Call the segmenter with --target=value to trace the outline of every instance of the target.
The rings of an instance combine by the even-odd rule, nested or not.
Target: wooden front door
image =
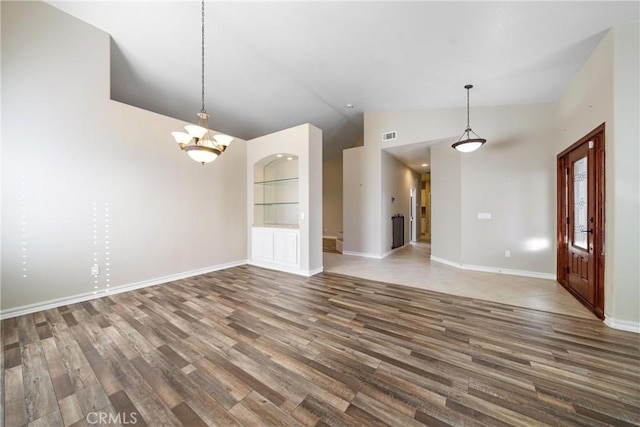
[[[604,226],[604,125],[601,126],[558,155],[558,281],[596,314],[599,318],[604,318]]]

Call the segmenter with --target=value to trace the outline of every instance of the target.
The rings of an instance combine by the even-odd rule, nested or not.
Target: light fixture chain
[[[469,107],[470,103],[469,102],[469,94],[470,88],[467,88],[467,133],[470,129]]]
[[[204,0],[203,0],[201,10],[202,17],[201,50],[201,81],[202,85],[201,92],[201,112],[204,113],[206,112],[205,107],[205,17]]]

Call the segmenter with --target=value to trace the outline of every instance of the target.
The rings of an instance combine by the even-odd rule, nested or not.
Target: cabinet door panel
[[[292,264],[298,264],[298,234],[294,231],[278,231],[274,233],[273,248],[274,261]]]
[[[272,261],[274,258],[274,234],[272,230],[268,230],[255,228],[252,231],[252,258],[256,260],[265,260]]]

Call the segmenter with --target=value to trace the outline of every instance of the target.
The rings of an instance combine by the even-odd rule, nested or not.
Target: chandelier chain
[[[470,88],[467,88],[467,132],[471,130],[470,127],[469,110],[469,92]]]
[[[201,20],[202,25],[201,40],[201,86],[201,112],[206,114],[205,105],[205,17],[204,0],[202,1],[201,12],[202,17]]]

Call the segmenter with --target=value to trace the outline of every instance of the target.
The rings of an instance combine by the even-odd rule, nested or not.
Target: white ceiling
[[[344,148],[356,145],[363,134],[363,112],[369,110],[408,110],[465,106],[464,84],[474,83],[472,105],[479,106],[549,102],[556,100],[608,29],[617,24],[640,19],[638,1],[538,2],[431,2],[340,2],[243,2],[207,1],[206,6],[206,106],[215,129],[247,140],[308,121],[323,130],[325,159],[336,156]],[[200,108],[200,2],[141,1],[77,2],[48,1],[52,5],[112,35],[112,99],[191,122]],[[344,108],[349,102],[354,108]]]

